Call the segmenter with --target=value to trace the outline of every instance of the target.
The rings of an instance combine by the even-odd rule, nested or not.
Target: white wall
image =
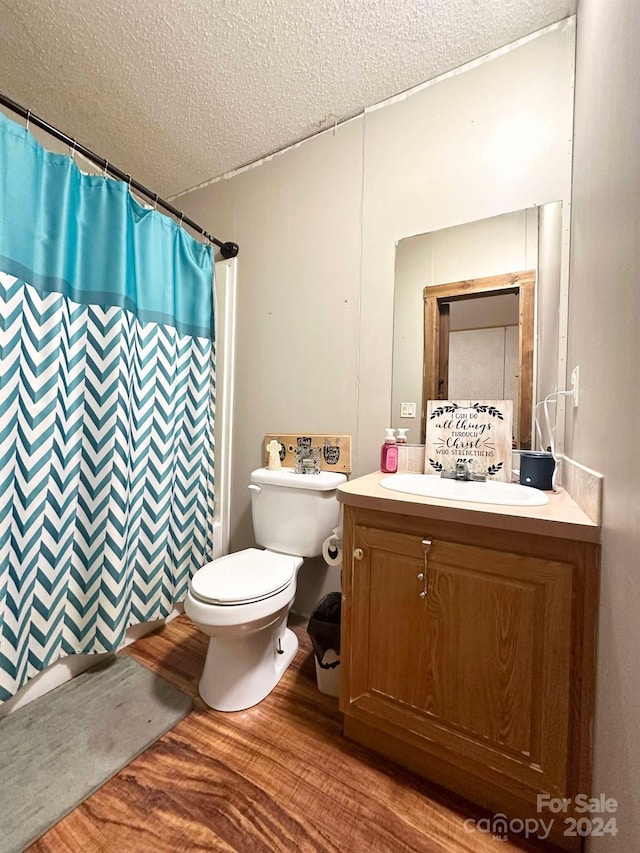
[[[570,191],[570,159],[572,124],[573,25],[569,23],[463,74],[446,79],[408,98],[366,114],[364,183],[361,342],[358,451],[359,471],[376,469],[376,445],[389,417],[389,389],[391,385],[391,341],[395,242],[400,238],[557,200],[568,202]]]
[[[517,296],[513,294],[502,294],[449,303],[449,314],[450,331],[457,331],[502,326],[519,325],[519,305]]]
[[[573,459],[604,473],[603,534],[595,740],[594,791],[618,799],[618,835],[591,839],[593,851],[640,851],[640,581],[638,557],[640,550],[640,456],[638,452],[640,329],[640,56],[636,37],[640,31],[640,4],[635,0],[581,0],[578,17],[573,204],[569,321],[569,370],[580,365],[580,397],[577,412],[568,407],[567,452]]]
[[[249,472],[263,464],[262,447],[266,432],[356,433],[360,267],[360,218],[362,167],[362,120],[343,125],[335,135],[327,133],[258,167],[180,198],[178,205],[211,231],[238,242],[237,317],[232,494],[231,549],[236,550],[253,542],[248,487]]]
[[[574,25],[571,19],[518,46],[337,128],[252,168],[181,197],[178,206],[211,231],[238,242],[238,324],[231,539],[233,551],[253,543],[247,487],[249,471],[262,463],[261,447],[264,434],[271,431],[346,432],[353,434],[356,475],[377,469],[381,442],[390,417],[395,244],[400,238],[529,207],[549,201],[569,199],[573,79]]]
[[[479,328],[451,332],[449,343],[449,359],[448,392],[449,399],[456,400],[482,399],[487,400],[511,400],[513,405],[513,415],[512,426],[513,436],[517,435],[518,421],[519,329],[517,325],[499,327]]]

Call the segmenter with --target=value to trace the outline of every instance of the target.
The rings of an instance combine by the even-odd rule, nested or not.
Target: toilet
[[[253,526],[256,542],[263,548],[251,548],[216,559],[199,569],[190,582],[184,606],[185,611],[197,628],[210,638],[204,669],[199,684],[200,695],[207,705],[219,711],[239,711],[257,704],[272,691],[293,659],[298,649],[298,639],[287,626],[287,617],[295,596],[297,573],[305,557],[315,557],[321,555],[323,542],[339,524],[339,505],[334,492],[346,479],[345,474],[323,471],[318,474],[296,474],[293,469],[283,468],[277,471],[260,468],[250,474],[250,483]]]

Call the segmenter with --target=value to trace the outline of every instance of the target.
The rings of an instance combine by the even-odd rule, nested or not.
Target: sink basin
[[[540,490],[518,484],[492,481],[478,482],[459,481],[432,475],[416,474],[394,474],[381,479],[380,484],[384,488],[403,493],[446,500],[515,506],[540,506],[548,504],[548,497]]]

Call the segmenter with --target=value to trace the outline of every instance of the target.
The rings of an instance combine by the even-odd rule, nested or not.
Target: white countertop
[[[380,472],[375,472],[349,481],[339,486],[337,492],[338,500],[346,505],[364,509],[384,511],[437,520],[568,539],[585,542],[600,543],[601,530],[563,489],[559,488],[554,492],[545,492],[550,502],[543,506],[525,507],[462,502],[420,496],[391,491],[380,486],[380,480],[387,475]]]

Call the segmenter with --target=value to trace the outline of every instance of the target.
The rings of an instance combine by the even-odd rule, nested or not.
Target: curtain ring
[[[73,145],[70,148],[70,152],[69,156],[73,159],[74,159],[74,157],[77,145],[77,141],[74,137],[73,141]]]
[[[109,161],[105,159],[102,176],[106,180],[107,176]]]
[[[128,191],[130,195],[131,192],[131,177],[128,173],[126,176],[128,180],[127,181]]]
[[[184,217],[184,213],[182,212],[181,211],[179,223],[180,227],[182,227]]]
[[[28,131],[30,122],[31,110],[29,109],[28,108],[27,112],[25,128],[25,131]]]
[[[154,204],[154,210],[157,210],[158,195],[159,194],[155,193]]]

